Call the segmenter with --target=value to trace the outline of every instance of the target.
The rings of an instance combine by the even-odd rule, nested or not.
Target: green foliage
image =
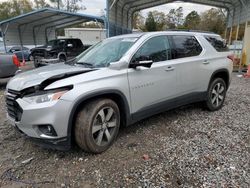
[[[213,32],[220,34],[223,34],[225,30],[226,26],[226,18],[225,14],[221,11],[220,10],[220,9],[213,8],[209,10],[204,12],[201,16],[201,20],[200,29]]]
[[[157,24],[154,18],[153,13],[154,12],[149,12],[147,18],[146,19],[145,26],[145,30],[150,32],[151,31],[156,31],[157,29]]]
[[[83,6],[80,4],[84,1],[82,0],[50,0],[50,2],[56,6],[56,8],[65,10],[71,12],[77,12],[77,11],[82,9],[86,9],[87,8]]]
[[[172,9],[166,14],[163,12],[153,11],[148,13],[145,24],[145,30],[148,31],[160,31],[168,29],[180,29],[201,30],[213,32],[220,34],[224,33],[226,26],[226,17],[224,13],[219,9],[213,8],[199,15],[198,12],[194,11],[190,12],[184,19],[183,13],[183,9],[184,8],[180,7],[176,9]],[[140,27],[140,28],[144,28],[142,23]]]
[[[162,12],[157,11],[153,11],[152,13],[155,21],[156,23],[156,30],[158,31],[165,30],[166,28],[166,17],[164,13]]]
[[[9,0],[1,3],[0,4],[0,21],[8,19],[22,14],[30,12],[34,9],[38,9],[48,7],[50,7],[47,0],[34,0],[33,2],[33,4],[31,0]],[[85,9],[85,7],[80,5],[83,0],[50,0],[51,3],[56,5],[56,7],[58,3],[59,7],[59,8],[72,12],[76,12],[81,9]]]
[[[183,23],[184,28],[194,30],[198,30],[200,26],[201,19],[199,14],[197,13],[199,12],[193,11],[187,15],[185,19],[184,24]]]
[[[13,17],[32,11],[32,4],[30,0],[13,0],[9,1],[0,3],[0,20],[4,20]]]
[[[166,25],[168,29],[175,29],[181,27],[182,27],[183,21],[183,9],[184,8],[180,7],[177,9],[171,9],[167,15],[166,16],[166,21],[167,19]]]
[[[34,6],[36,9],[47,8],[45,7],[50,7],[50,5],[45,1],[47,0],[34,0]]]

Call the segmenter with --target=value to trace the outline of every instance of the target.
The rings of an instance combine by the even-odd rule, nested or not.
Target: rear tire
[[[225,100],[227,89],[227,87],[225,81],[221,78],[214,78],[216,79],[212,80],[209,86],[207,93],[207,99],[205,103],[206,108],[210,111],[216,111],[222,108],[223,105]]]
[[[77,115],[76,120],[75,127],[74,132],[75,130],[75,139],[78,146],[86,152],[99,153],[103,152],[109,148],[113,143],[117,136],[119,130],[120,124],[120,114],[119,109],[116,103],[109,99],[98,99],[88,103]]]

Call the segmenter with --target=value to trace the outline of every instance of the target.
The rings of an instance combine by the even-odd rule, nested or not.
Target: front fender
[[[130,111],[129,104],[126,97],[121,91],[117,90],[106,90],[99,92],[95,92],[78,98],[74,103],[71,110],[70,116],[68,122],[68,129],[67,133],[69,140],[73,141],[72,140],[72,132],[74,124],[74,119],[77,111],[82,103],[91,99],[93,99],[99,97],[103,97],[109,95],[116,95],[120,97],[124,106],[123,106],[125,113],[126,125],[128,125],[132,123],[132,120],[130,115]]]

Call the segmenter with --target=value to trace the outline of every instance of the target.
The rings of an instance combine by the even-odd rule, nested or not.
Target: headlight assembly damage
[[[70,90],[69,88],[63,88],[65,89],[55,90],[43,91],[35,93],[31,95],[24,96],[23,99],[24,100],[29,103],[33,104],[49,102],[59,100],[64,94]]]

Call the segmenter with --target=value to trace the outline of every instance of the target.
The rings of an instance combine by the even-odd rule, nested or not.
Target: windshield
[[[95,67],[107,67],[109,66],[111,62],[115,62],[119,61],[137,40],[139,38],[131,37],[126,37],[122,38],[113,38],[107,39],[98,43],[97,44],[81,54],[81,55],[77,57],[77,61],[76,59],[77,64],[84,64],[88,66]]]

